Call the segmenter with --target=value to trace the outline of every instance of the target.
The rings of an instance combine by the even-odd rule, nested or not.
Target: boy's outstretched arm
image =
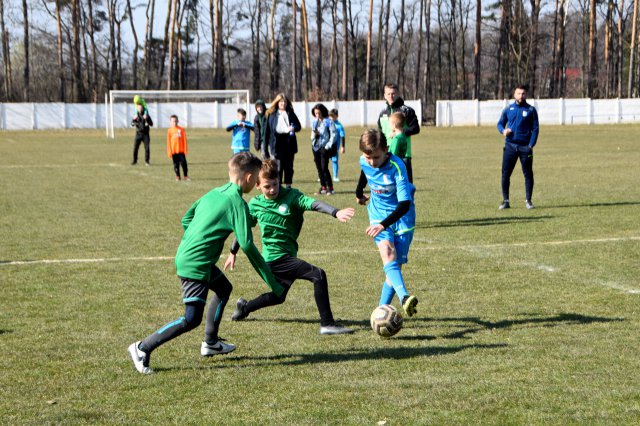
[[[360,205],[365,205],[369,199],[369,197],[365,196],[364,193],[364,189],[367,183],[366,175],[365,175],[363,171],[361,171],[357,187],[355,192],[357,201]]]
[[[328,214],[336,218],[342,222],[346,222],[352,218],[355,213],[355,209],[351,208],[340,209],[340,210],[328,204],[317,200],[312,203],[311,210],[323,213]]]

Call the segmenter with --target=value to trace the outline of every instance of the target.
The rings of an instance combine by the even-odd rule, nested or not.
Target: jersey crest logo
[[[385,185],[393,184],[392,183],[392,182],[389,176],[385,174],[383,176],[383,181]]]
[[[522,111],[522,115],[523,117],[527,117],[528,113],[527,111]]]
[[[278,211],[282,214],[284,214],[288,212],[289,210],[289,206],[286,204],[282,204],[278,207]]]

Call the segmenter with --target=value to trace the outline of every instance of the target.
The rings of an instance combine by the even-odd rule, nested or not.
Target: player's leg
[[[411,157],[406,157],[402,159],[404,163],[407,171],[407,176],[410,183],[413,183],[413,179],[412,166]]]
[[[287,294],[294,279],[290,279],[286,267],[282,262],[282,258],[273,262],[269,262],[268,264],[273,274],[282,285],[284,289],[283,293],[279,296],[272,292],[264,293],[257,297],[249,301],[239,298],[236,304],[236,309],[232,316],[232,321],[239,321],[247,318],[249,314],[258,310],[271,306],[275,306],[283,303],[286,299]]]
[[[322,168],[322,160],[320,150],[313,152],[314,163],[316,167],[318,178],[320,182],[321,187],[318,191],[313,194],[317,195],[326,193],[327,186],[325,180]]]
[[[228,353],[236,349],[235,345],[226,343],[218,335],[219,329],[223,314],[233,288],[232,285],[220,269],[213,265],[210,280],[208,284],[209,289],[214,293],[207,310],[207,315],[205,327],[205,341],[201,342],[201,356],[209,356]]]
[[[179,155],[180,154],[172,154],[172,159],[174,172],[175,174],[176,180],[180,180]]]
[[[503,150],[502,173],[501,185],[502,187],[503,203],[500,207],[501,209],[509,207],[509,199],[510,181],[510,177],[516,164],[518,160],[518,153],[516,149],[510,143],[506,143]]]
[[[190,280],[181,278],[183,297],[183,301],[185,304],[185,314],[177,319],[165,325],[141,341],[136,342],[129,346],[129,353],[137,370],[142,373],[147,374],[153,373],[149,366],[151,352],[163,344],[199,326],[202,320],[208,290],[206,285],[199,281]]]
[[[139,147],[142,142],[142,136],[137,134],[136,134],[134,138],[133,157],[131,165],[132,164],[133,165],[137,164]]]
[[[340,182],[339,175],[339,156],[340,146],[338,146],[337,149],[336,155],[331,158],[333,174],[333,180],[336,182]]]
[[[534,176],[532,167],[533,163],[533,151],[530,149],[526,149],[522,152],[520,152],[520,161],[524,177],[525,182],[526,206],[529,209],[533,208],[532,200],[532,196],[534,184]]]
[[[186,156],[184,153],[180,153],[182,154],[179,154],[180,163],[182,167],[183,173],[185,180],[190,180],[189,177],[188,170],[188,166],[186,158]]]
[[[409,295],[401,270],[401,264],[406,263],[406,256],[408,252],[408,244],[400,238],[395,237],[392,230],[388,228],[376,237],[376,241],[383,263],[383,267],[386,277],[386,281],[384,285],[390,284],[400,300],[407,315],[412,316],[416,313],[417,297]],[[385,301],[382,297],[388,297],[389,291],[383,287],[383,292],[381,295],[381,301]]]
[[[145,153],[145,164],[148,165],[150,164],[150,137],[147,133],[146,135],[143,135],[142,140],[144,145]]]
[[[324,176],[325,185],[327,189],[327,194],[333,194],[333,184],[329,168],[330,158],[330,152],[323,148],[320,150],[321,160],[321,164],[322,172]]]

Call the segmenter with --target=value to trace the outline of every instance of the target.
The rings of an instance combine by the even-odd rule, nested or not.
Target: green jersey
[[[316,200],[303,194],[298,189],[281,187],[278,196],[272,200],[267,199],[264,195],[257,196],[250,200],[249,205],[250,214],[257,222],[261,230],[262,240],[262,255],[267,262],[274,261],[286,255],[297,257],[298,246],[297,239],[300,233],[304,220],[303,216],[304,212],[312,209],[312,205]]]
[[[279,296],[284,289],[276,280],[254,244],[251,228],[256,225],[251,217],[246,203],[242,197],[242,189],[234,183],[227,183],[226,185],[213,189],[195,202],[183,217],[182,222],[184,233],[175,257],[175,262],[177,273],[180,277],[206,282],[210,281],[212,268],[219,259],[226,239],[233,232],[240,247],[246,254],[254,268],[271,289]]]
[[[390,140],[388,152],[397,156],[402,159],[407,157],[408,145],[408,137],[402,133],[398,133]]]

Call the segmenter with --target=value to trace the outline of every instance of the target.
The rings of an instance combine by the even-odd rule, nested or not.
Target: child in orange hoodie
[[[186,133],[183,127],[178,126],[178,119],[177,115],[170,115],[171,126],[168,130],[167,137],[167,153],[169,158],[172,158],[176,177],[176,181],[180,181],[180,165],[182,165],[183,173],[185,181],[190,181],[188,174],[188,167],[186,159],[186,156],[188,152]]]

